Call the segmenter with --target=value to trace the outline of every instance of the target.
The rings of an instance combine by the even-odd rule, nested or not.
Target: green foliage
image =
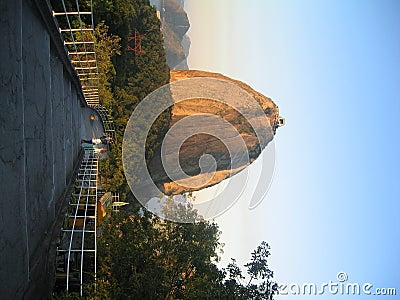
[[[96,49],[96,54],[97,64],[99,76],[99,95],[103,105],[111,109],[116,104],[113,100],[113,96],[111,88],[111,84],[116,76],[116,71],[111,59],[116,55],[121,55],[120,37],[116,35],[109,35],[109,28],[103,20],[95,27]]]
[[[122,151],[121,147],[124,131],[131,114],[138,104],[151,92],[169,82],[169,70],[166,64],[166,60],[159,20],[153,7],[150,6],[148,1],[120,1],[95,0],[93,3],[96,26],[96,50],[99,72],[99,92],[101,103],[111,111],[116,127],[116,137],[118,142],[109,152],[109,161],[100,161],[100,169],[103,187],[109,191],[118,191],[125,200],[132,200],[132,196],[129,192],[129,188],[124,177],[121,155]],[[171,117],[171,110],[167,110],[156,120],[147,136],[146,147],[146,158],[150,161],[168,128]],[[135,56],[134,52],[126,50],[129,36],[133,35],[136,30],[142,35],[141,44],[143,52],[139,55]]]
[[[129,216],[122,212],[114,215],[103,224],[98,244],[98,282],[96,290],[92,289],[90,299],[271,299],[275,293],[276,286],[272,281],[273,272],[268,268],[267,259],[270,254],[268,245],[264,242],[253,252],[251,261],[245,266],[250,277],[246,282],[241,270],[236,264],[235,260],[225,269],[220,270],[215,263],[219,260],[217,254],[222,246],[219,240],[220,233],[217,225],[203,220],[191,208],[173,207],[172,210],[177,209],[188,218],[194,218],[196,222],[187,224],[170,222],[160,219],[148,212],[139,213]]]
[[[94,8],[96,21],[104,20],[109,27],[110,34],[118,35],[121,39],[122,56],[114,57],[113,61],[117,71],[116,82],[120,88],[128,88],[127,93],[134,94],[141,100],[152,91],[169,81],[169,70],[166,64],[165,52],[163,46],[163,40],[160,28],[160,22],[156,15],[155,9],[145,0],[112,1],[102,0],[94,0]],[[142,36],[141,43],[143,53],[136,57],[132,51],[126,51],[129,37],[133,35],[136,30]]]

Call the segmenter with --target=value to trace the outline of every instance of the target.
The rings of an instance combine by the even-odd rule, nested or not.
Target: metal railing
[[[104,107],[100,105],[96,106],[94,108],[98,113],[100,117],[104,127],[106,135],[116,139],[115,129],[115,125],[112,117],[109,111]]]
[[[57,12],[53,11],[53,16],[59,27],[59,31],[64,39],[64,46],[65,46],[70,59],[76,71],[81,83],[83,93],[88,106],[92,107],[100,105],[98,88],[99,86],[99,80],[96,54],[95,39],[93,16],[92,1],[90,1],[90,11],[81,11],[81,7],[79,4],[78,0],[75,1],[75,6],[72,10],[67,8],[64,0],[61,0],[62,10]]]
[[[84,156],[77,177],[62,229],[61,229],[59,246],[57,247],[56,266],[56,285],[58,289],[65,289],[70,292],[79,292],[82,297],[83,293],[83,284],[96,281],[97,265],[97,209],[98,169],[98,155],[91,149],[85,149]]]

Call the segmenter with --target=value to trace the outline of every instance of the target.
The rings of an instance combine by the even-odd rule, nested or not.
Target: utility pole
[[[140,35],[138,31],[135,28],[134,33],[132,36],[128,36],[128,44],[126,50],[129,51],[133,51],[136,59],[139,55],[145,52],[142,48],[141,45],[141,40],[145,37],[144,35]],[[133,41],[133,48],[129,43]]]

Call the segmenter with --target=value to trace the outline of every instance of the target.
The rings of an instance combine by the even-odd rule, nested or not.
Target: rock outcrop
[[[161,13],[162,31],[164,36],[164,43],[167,59],[167,64],[171,69],[182,68],[187,68],[186,60],[190,45],[190,41],[186,35],[186,33],[190,26],[187,15],[183,8],[183,5],[177,0],[164,0],[162,3],[163,5]]]
[[[163,169],[159,153],[155,157],[148,166],[153,179],[162,190],[167,194],[179,194],[185,192],[197,190],[216,184],[238,172],[248,165],[249,161],[245,160],[234,168],[232,169],[230,156],[226,146],[214,136],[200,133],[192,136],[185,141],[180,148],[179,155],[180,164],[184,172],[202,182],[203,176],[205,184],[201,188],[187,189],[185,186],[185,180],[179,181],[172,181],[166,174]],[[261,151],[260,145],[253,129],[249,122],[237,111],[232,107],[216,101],[208,99],[190,99],[175,104],[172,110],[172,117],[170,128],[180,120],[188,116],[206,113],[218,116],[229,122],[239,133],[247,148],[247,153],[250,158],[250,163],[257,158]],[[253,97],[260,104],[272,127],[279,114],[279,110],[276,104],[269,98],[259,93],[243,82],[235,80],[220,74],[194,70],[172,70],[170,82],[196,77],[205,77],[218,79],[232,83],[240,87]],[[217,165],[216,171],[213,175],[211,180],[206,180],[207,177],[210,178],[210,174],[205,174],[197,175],[200,173],[199,160],[204,154],[209,154],[213,156],[216,161]],[[275,130],[269,128],[267,140],[272,140]],[[224,129],[215,128],[215,124],[210,124],[210,131],[217,132]],[[236,151],[234,146],[232,151]]]

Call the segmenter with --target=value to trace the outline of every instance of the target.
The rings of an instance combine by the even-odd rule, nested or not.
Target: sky
[[[373,288],[397,288],[397,297],[400,293],[400,210],[399,193],[400,148],[398,126],[400,106],[400,1],[347,1],[185,0],[185,6],[191,26],[188,34],[192,42],[188,62],[189,68],[217,72],[245,82],[277,103],[281,113],[286,119],[286,125],[279,129],[275,138],[276,166],[273,182],[262,203],[254,210],[248,210],[248,195],[244,194],[230,210],[216,219],[222,232],[221,240],[225,243],[222,265],[234,256],[241,265],[249,260],[251,251],[264,239],[271,245],[270,265],[276,281],[287,284],[311,282],[318,284],[336,280],[337,272],[347,272],[349,282],[373,284]],[[396,296],[369,296],[374,299],[395,299]],[[333,296],[326,293],[315,297],[329,299]],[[339,296],[345,298],[363,299],[363,296]],[[276,299],[297,298],[294,296],[280,296]]]

